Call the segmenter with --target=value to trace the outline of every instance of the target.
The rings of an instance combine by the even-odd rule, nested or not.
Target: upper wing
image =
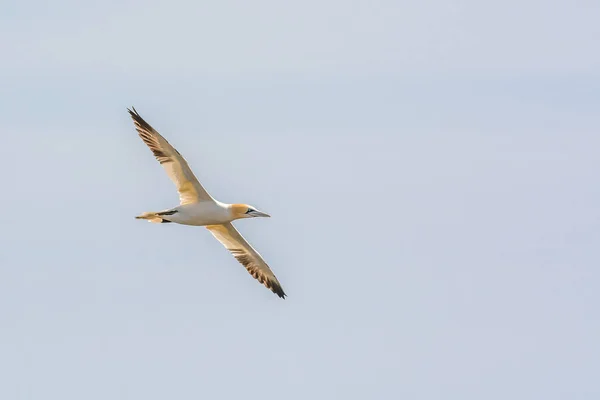
[[[252,276],[269,289],[283,299],[286,295],[276,277],[257,251],[256,252],[231,223],[217,225],[210,225],[206,227],[234,256],[247,270]]]
[[[138,134],[153,153],[156,158],[164,168],[170,178],[176,184],[181,205],[213,199],[197,180],[186,161],[176,149],[141,117],[133,107],[133,111],[128,109],[133,120]]]

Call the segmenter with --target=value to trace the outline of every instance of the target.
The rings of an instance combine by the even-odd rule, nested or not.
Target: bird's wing
[[[140,116],[133,106],[133,111],[128,109],[133,120],[138,134],[153,153],[156,158],[164,168],[170,178],[176,185],[179,195],[181,205],[200,202],[198,201],[214,200],[202,186],[194,175],[185,159],[181,155],[174,147]]]
[[[230,223],[205,226],[233,255],[247,270],[252,276],[269,289],[283,299],[286,295],[276,277],[257,251],[248,243],[234,226]]]

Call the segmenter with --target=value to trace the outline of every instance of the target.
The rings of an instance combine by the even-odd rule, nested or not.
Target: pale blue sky
[[[175,2],[3,2],[0,18],[0,131],[7,145],[0,162],[4,187],[0,208],[0,398],[9,400],[204,399],[308,399],[529,400],[598,399],[600,395],[600,289],[600,186],[598,182],[600,131],[600,3],[591,1],[428,2],[261,1]],[[235,225],[265,257],[290,295],[284,302],[258,284],[204,228],[150,224],[132,219],[140,212],[175,206],[178,199],[172,184],[136,134],[125,108],[132,105],[180,150],[211,194],[225,202],[248,202],[272,214],[272,219],[241,221]]]

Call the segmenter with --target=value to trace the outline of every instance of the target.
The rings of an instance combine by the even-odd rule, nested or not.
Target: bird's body
[[[220,202],[210,196],[197,179],[180,153],[174,148],[133,109],[129,111],[139,135],[153,153],[177,187],[180,199],[180,206],[157,212],[146,212],[136,217],[155,223],[175,223],[194,226],[205,226],[233,255],[247,270],[252,276],[280,297],[284,299],[286,295],[276,277],[257,251],[244,239],[231,222],[237,219],[259,217],[269,217],[269,215],[245,204],[228,204]]]
[[[170,221],[181,224],[196,226],[203,226],[227,223],[233,221],[230,209],[226,204],[215,201],[205,201],[197,203],[183,205],[175,208],[176,213],[170,216]]]
[[[147,219],[151,222],[158,222],[163,223],[168,222],[172,222],[184,225],[199,226],[203,226],[227,223],[233,221],[230,207],[226,204],[216,201],[207,200],[200,202],[181,205],[170,209],[159,212],[153,212],[145,213],[137,217],[139,219]]]

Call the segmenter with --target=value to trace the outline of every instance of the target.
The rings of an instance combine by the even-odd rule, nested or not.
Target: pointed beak
[[[270,215],[266,213],[259,211],[254,211],[250,214],[254,217],[270,217]]]

